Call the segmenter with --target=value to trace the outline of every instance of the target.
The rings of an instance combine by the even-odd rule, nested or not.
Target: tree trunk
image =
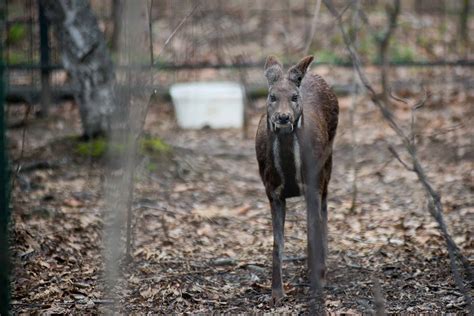
[[[389,87],[388,76],[389,65],[388,50],[391,38],[397,26],[398,17],[400,12],[400,0],[393,0],[393,6],[387,5],[386,8],[386,12],[388,21],[388,25],[382,36],[377,38],[379,46],[379,55],[381,67],[381,77],[382,93],[383,101],[388,104]]]
[[[463,3],[460,16],[460,33],[463,43],[467,48],[469,45],[469,40],[468,23],[470,4],[470,0],[463,0]]]
[[[115,70],[102,33],[99,28],[97,20],[87,0],[77,0],[73,1],[61,0],[40,0],[45,9],[45,13],[55,28],[57,38],[61,48],[63,65],[70,75],[77,89],[75,93],[75,99],[79,107],[85,137],[92,137],[107,134],[110,127],[111,117],[116,108],[114,101]]]
[[[112,5],[113,32],[112,35],[111,44],[112,50],[117,51],[118,51],[120,45],[119,41],[120,37],[120,33],[122,32],[122,13],[124,5],[124,0],[113,0]]]

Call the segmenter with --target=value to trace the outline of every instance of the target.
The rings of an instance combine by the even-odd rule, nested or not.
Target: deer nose
[[[280,113],[278,117],[279,122],[280,124],[284,124],[288,123],[289,119],[290,118],[288,113]]]

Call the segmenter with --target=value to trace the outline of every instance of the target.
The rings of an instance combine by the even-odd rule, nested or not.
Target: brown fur
[[[321,76],[305,72],[313,59],[312,56],[305,57],[296,65],[292,67],[284,75],[282,67],[275,57],[270,55],[265,66],[265,73],[269,86],[269,97],[267,101],[267,112],[261,116],[256,137],[256,151],[260,175],[271,205],[274,239],[272,286],[272,297],[275,304],[283,295],[281,275],[281,261],[283,249],[283,229],[285,217],[285,199],[294,196],[305,195],[308,206],[308,265],[311,273],[316,273],[316,260],[321,264],[319,274],[324,278],[327,236],[327,197],[332,165],[332,148],[338,122],[338,102],[334,93]],[[315,254],[314,227],[309,223],[318,219],[318,214],[322,214],[322,225],[318,226],[322,231],[324,248],[321,255]],[[280,124],[281,118],[283,113],[289,117],[289,123]],[[300,174],[298,174],[297,160],[300,156]],[[301,180],[298,186],[298,176]],[[299,142],[296,147],[294,141]],[[301,124],[298,129],[299,119]],[[299,153],[295,153],[299,148]]]

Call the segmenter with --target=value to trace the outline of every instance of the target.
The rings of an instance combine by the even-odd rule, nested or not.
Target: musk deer
[[[271,208],[273,232],[272,303],[277,304],[284,295],[282,276],[282,256],[284,245],[284,230],[286,198],[304,195],[307,208],[307,246],[309,277],[312,291],[320,290],[325,277],[325,262],[327,254],[327,195],[332,166],[332,148],[338,122],[339,107],[335,94],[322,77],[307,72],[309,66],[313,60],[313,56],[307,56],[285,73],[281,64],[274,56],[268,56],[263,72],[268,82],[268,94],[266,112],[261,116],[256,137],[256,151],[260,174]]]

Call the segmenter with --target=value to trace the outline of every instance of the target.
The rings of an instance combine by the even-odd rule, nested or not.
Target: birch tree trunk
[[[100,135],[106,135],[109,131],[111,118],[117,106],[114,101],[115,70],[103,34],[99,28],[97,20],[91,9],[88,0],[40,0],[45,9],[45,14],[55,28],[55,34],[60,45],[63,65],[70,75],[76,87],[75,99],[79,107],[85,137],[94,137]]]

